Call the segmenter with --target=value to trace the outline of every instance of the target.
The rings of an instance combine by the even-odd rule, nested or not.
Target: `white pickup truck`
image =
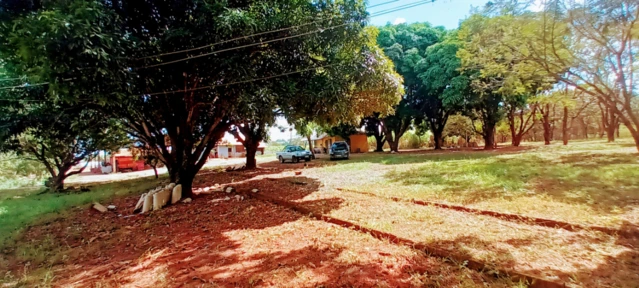
[[[299,162],[301,160],[310,161],[312,157],[312,153],[306,150],[299,146],[288,145],[281,151],[276,153],[277,159],[282,163],[289,161],[295,163]]]

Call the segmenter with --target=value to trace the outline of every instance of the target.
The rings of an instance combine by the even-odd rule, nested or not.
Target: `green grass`
[[[65,193],[38,193],[34,191],[24,190],[14,190],[12,193],[0,191],[0,247],[15,236],[21,229],[36,222],[46,220],[58,216],[66,210],[70,208],[83,205],[97,201],[105,201],[113,197],[126,195],[139,192],[156,187],[159,181],[151,177],[98,185],[91,187],[89,192]]]

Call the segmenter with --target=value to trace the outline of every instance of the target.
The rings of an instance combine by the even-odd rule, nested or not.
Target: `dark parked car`
[[[330,160],[341,158],[349,159],[350,148],[348,144],[345,142],[336,142],[334,143],[333,143],[330,149]]]

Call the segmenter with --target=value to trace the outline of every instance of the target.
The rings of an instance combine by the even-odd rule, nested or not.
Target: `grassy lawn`
[[[20,229],[37,222],[42,222],[54,218],[70,208],[79,206],[94,202],[107,201],[112,198],[150,189],[156,186],[158,181],[153,178],[144,178],[140,179],[109,183],[91,187],[91,191],[87,192],[67,193],[38,193],[42,190],[22,189],[0,190],[0,248],[8,240],[14,237]]]
[[[587,230],[570,231],[440,208],[392,201],[386,197],[413,198],[589,225],[601,225],[624,230],[639,230],[639,156],[631,142],[623,140],[610,144],[600,141],[576,141],[567,146],[527,144],[519,148],[508,147],[492,151],[415,151],[398,154],[378,153],[359,154],[346,161],[315,160],[309,163],[277,163],[268,156],[260,157],[260,170],[227,172],[219,167],[197,176],[193,188],[198,189],[219,184],[233,185],[240,194],[249,195],[254,187],[261,194],[285,200],[314,212],[385,232],[447,252],[452,256],[471,259],[488,265],[566,284],[570,287],[634,287],[639,281],[639,239]],[[14,273],[4,282],[30,285],[45,283],[61,286],[170,286],[210,284],[214,286],[340,287],[344,286],[435,287],[506,287],[523,286],[506,278],[497,278],[466,268],[464,263],[457,263],[383,240],[375,239],[369,235],[308,218],[285,208],[254,199],[239,201],[222,201],[226,193],[201,196],[189,204],[178,204],[148,215],[126,218],[110,213],[99,216],[89,209],[74,209],[59,221],[51,221],[51,216],[95,200],[114,204],[126,211],[138,201],[133,193],[156,185],[155,181],[140,179],[95,186],[89,193],[54,195],[19,191],[0,195],[0,235],[20,233],[21,239],[30,241],[12,247],[6,266]],[[15,272],[29,262],[33,271],[18,281]],[[372,193],[380,197],[345,191],[336,188]],[[43,224],[20,229],[37,220]]]
[[[475,151],[455,151],[392,155],[386,154],[370,154],[353,157],[352,161],[340,161],[329,167],[316,171],[317,177],[326,180],[326,184],[334,188],[346,188],[383,195],[459,204],[477,208],[585,224],[594,224],[615,227],[626,225],[639,225],[639,157],[631,141],[621,141],[611,144],[600,141],[581,141],[565,146],[555,144],[550,146],[533,145],[523,146],[520,152],[508,148],[491,152]]]

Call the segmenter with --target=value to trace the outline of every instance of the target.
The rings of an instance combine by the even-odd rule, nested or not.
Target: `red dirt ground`
[[[147,215],[120,216],[116,213],[128,215],[138,199],[134,196],[117,199],[112,203],[118,207],[118,212],[102,214],[85,207],[59,220],[27,229],[22,236],[21,243],[56,251],[41,261],[20,255],[19,251],[9,251],[5,256],[13,275],[19,275],[27,266],[29,270],[47,270],[53,273],[53,286],[60,287],[289,287],[442,287],[512,286],[507,279],[496,279],[465,268],[462,264],[431,257],[407,247],[378,240],[369,235],[310,219],[287,209],[258,200],[211,202],[226,197],[225,193],[199,196],[190,204],[178,204]],[[246,182],[241,181],[263,174],[278,173],[280,169],[270,168],[243,172],[214,173],[198,177],[194,187],[200,188],[218,183],[234,183],[240,194],[248,194],[252,188],[268,191],[286,189],[287,200],[298,200],[318,189],[320,183],[310,178],[294,177]],[[342,200],[334,199],[300,202],[307,207],[317,206],[326,209],[339,206]],[[289,169],[300,168],[302,164],[284,166]],[[33,278],[27,285],[39,284]]]

